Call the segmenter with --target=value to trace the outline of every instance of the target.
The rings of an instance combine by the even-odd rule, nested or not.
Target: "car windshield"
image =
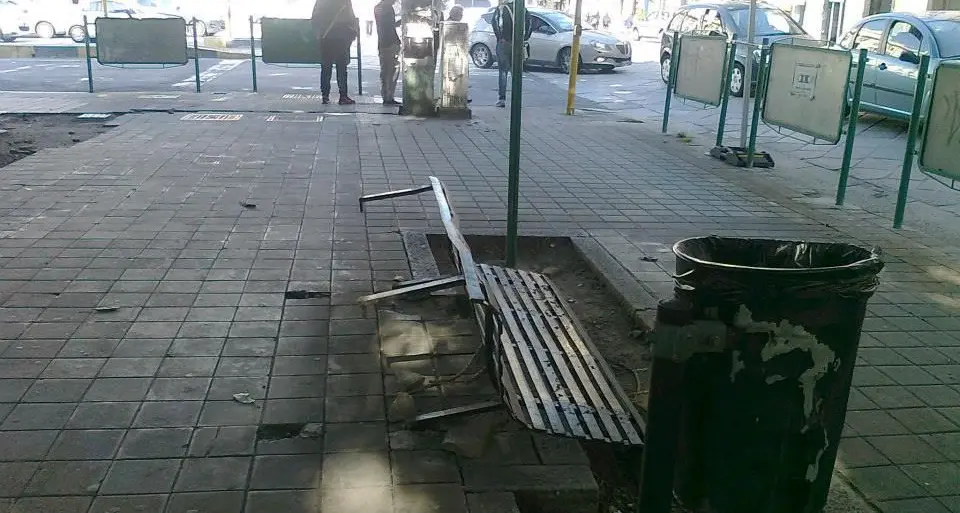
[[[806,33],[791,18],[781,11],[776,9],[764,8],[759,8],[756,13],[756,28],[755,33],[757,37],[783,35],[800,35]],[[749,9],[745,8],[730,10],[730,14],[733,18],[737,33],[746,36],[749,23]]]
[[[538,13],[538,15],[545,19],[555,28],[560,32],[570,32],[574,30],[574,24],[573,19],[564,13],[551,11],[552,12],[546,12]]]
[[[960,20],[939,20],[928,22],[928,26],[932,32],[939,48],[940,56],[946,58],[960,57]]]

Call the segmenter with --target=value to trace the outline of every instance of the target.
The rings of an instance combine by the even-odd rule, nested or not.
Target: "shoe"
[[[328,96],[323,96],[322,99],[322,104],[326,105],[330,103],[330,100]]]
[[[504,108],[505,106],[505,100],[500,100],[496,103],[496,107]]]
[[[356,101],[349,97],[345,95],[341,95],[338,102],[339,105],[351,105],[356,104]]]
[[[393,106],[397,106],[402,104],[394,99],[388,99],[383,101],[383,105]]]

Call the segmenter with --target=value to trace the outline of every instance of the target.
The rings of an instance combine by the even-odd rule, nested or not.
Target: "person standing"
[[[394,96],[399,75],[399,55],[401,48],[401,42],[396,30],[400,23],[396,16],[393,5],[393,0],[380,0],[374,9],[374,17],[376,22],[378,39],[378,48],[380,67],[381,94],[384,105],[399,105]]]
[[[495,106],[505,108],[506,91],[508,76],[512,69],[513,43],[513,9],[508,0],[503,0],[500,6],[494,11],[491,23],[497,42],[496,48],[498,72],[498,100]],[[525,28],[524,41],[528,40],[532,31],[531,17],[528,12],[525,17]]]
[[[358,23],[350,0],[317,0],[312,13],[311,22],[320,46],[321,74],[321,91],[323,104],[329,104],[329,99],[333,69],[336,65],[336,77],[339,93],[339,105],[351,105],[357,102],[348,96],[347,69],[350,60],[349,51],[353,41],[357,37]]]

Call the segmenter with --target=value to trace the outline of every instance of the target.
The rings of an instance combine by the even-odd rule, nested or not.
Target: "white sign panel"
[[[960,116],[960,62],[943,61],[936,71],[932,93],[926,117],[926,126],[923,136],[919,163],[923,170],[956,180],[960,179]]]
[[[765,122],[815,137],[833,143],[840,141],[852,57],[850,52],[802,45],[777,44],[771,47],[766,96],[764,100],[762,115]]]
[[[727,41],[725,37],[709,36],[683,35],[680,40],[679,58],[676,71],[675,94],[679,97],[696,101],[711,105],[719,105],[721,100],[726,60],[727,46]]]

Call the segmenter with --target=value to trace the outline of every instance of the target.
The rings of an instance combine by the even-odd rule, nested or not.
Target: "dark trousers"
[[[348,87],[347,79],[348,75],[347,68],[350,58],[349,54],[350,42],[336,41],[323,41],[321,44],[321,95],[326,98],[329,97],[333,72],[333,67],[336,66],[336,78],[340,96],[346,96]]]

